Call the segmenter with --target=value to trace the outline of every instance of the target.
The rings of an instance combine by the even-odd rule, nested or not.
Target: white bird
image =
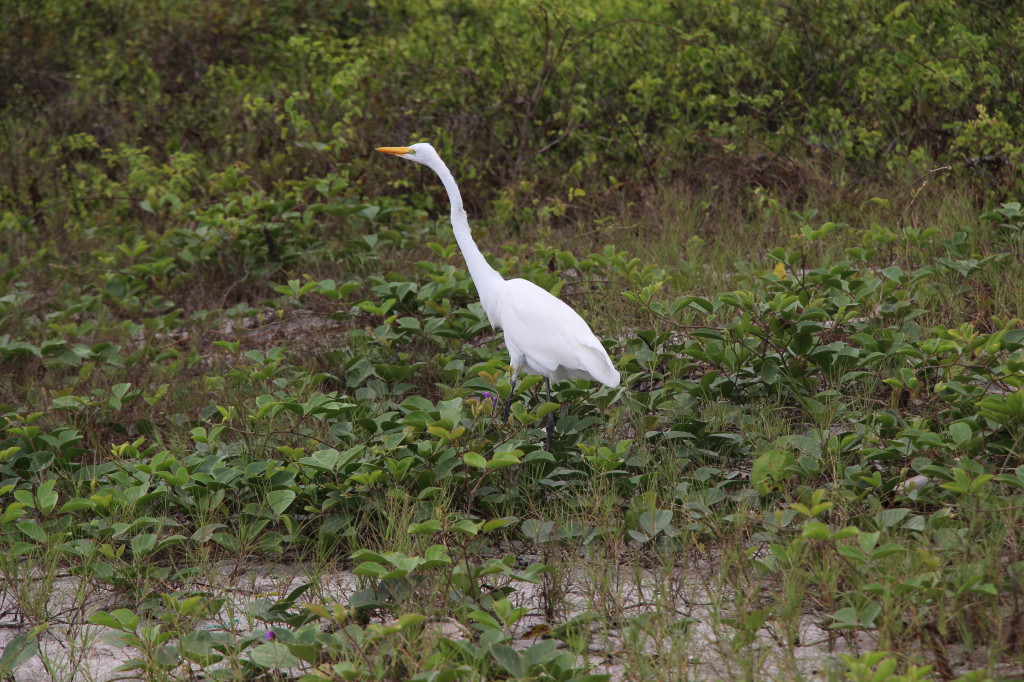
[[[513,388],[516,374],[519,370],[542,376],[547,380],[548,398],[550,402],[550,383],[569,378],[595,380],[609,387],[617,387],[620,382],[620,376],[600,341],[576,311],[546,290],[527,280],[518,278],[506,280],[489,265],[473,240],[459,189],[451,173],[432,145],[420,143],[405,147],[379,147],[377,151],[401,157],[429,167],[438,175],[449,196],[453,231],[477,290],[483,308],[492,327],[504,330],[504,340],[510,354]],[[549,413],[547,423],[547,443],[549,451],[554,425],[554,419]]]

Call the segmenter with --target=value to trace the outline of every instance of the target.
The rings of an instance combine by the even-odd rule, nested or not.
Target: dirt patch
[[[783,628],[776,619],[744,629],[736,626],[748,614],[735,612],[727,589],[715,584],[715,572],[706,564],[656,571],[633,567],[589,565],[549,574],[541,585],[517,582],[509,600],[528,611],[512,630],[514,648],[524,649],[536,643],[548,630],[587,613],[590,617],[591,642],[583,657],[590,672],[609,674],[613,680],[647,680],[650,662],[657,661],[658,670],[678,669],[678,679],[707,679],[824,680],[835,676],[841,653],[856,654],[875,649],[876,642],[864,632],[849,638],[828,627],[819,614],[799,614],[791,628]],[[76,577],[58,578],[45,607],[55,617],[39,639],[39,653],[18,668],[13,679],[19,682],[72,681],[102,681],[127,678],[115,669],[141,652],[109,644],[110,629],[87,624],[89,614],[125,606],[114,592],[85,585]],[[217,616],[200,621],[197,626],[212,631],[229,631],[240,637],[266,629],[251,613],[260,600],[278,601],[303,584],[311,583],[310,601],[344,604],[359,586],[359,578],[346,571],[315,572],[305,565],[252,563],[241,567],[226,563],[214,567],[203,580],[180,589],[211,593],[226,600]],[[11,593],[0,595],[4,622],[0,622],[0,648],[31,627]],[[425,625],[431,636],[464,639],[473,637],[472,629],[449,618],[434,618]],[[198,667],[183,666],[175,672],[180,676],[200,673]],[[952,672],[959,675],[966,670],[954,659]],[[1021,669],[1006,670],[1006,675],[1021,675]],[[529,562],[540,557],[522,557]]]
[[[543,584],[516,583],[509,600],[529,611],[513,628],[514,646],[523,649],[539,641],[537,634],[583,614],[596,615],[591,643],[584,656],[592,672],[610,674],[613,679],[637,679],[637,656],[673,660],[682,674],[696,679],[737,677],[754,664],[760,679],[824,679],[827,671],[835,669],[839,653],[853,651],[850,643],[823,628],[812,615],[800,616],[796,642],[786,643],[771,626],[758,629],[738,652],[735,629],[724,623],[732,616],[709,584],[709,570],[690,567],[666,573],[628,568],[613,572],[594,573],[592,567],[564,572]],[[121,607],[114,593],[93,588],[83,601],[83,584],[75,577],[57,579],[46,607],[52,614],[63,614],[63,622],[54,621],[40,637],[40,653],[19,667],[14,677],[20,682],[111,680],[123,674],[114,669],[141,653],[130,648],[119,648],[106,641],[111,629],[87,624],[89,613]],[[250,615],[257,600],[277,601],[307,582],[315,582],[316,600],[344,603],[359,586],[357,577],[343,570],[313,574],[308,566],[253,563],[239,570],[234,564],[218,566],[207,579],[182,589],[209,592],[225,599],[225,605],[215,617],[200,621],[199,628],[229,631],[240,637],[266,628]],[[3,594],[6,625],[0,632],[0,647],[31,627],[10,594]],[[472,636],[467,627],[449,619],[439,619],[430,626],[438,636],[462,639]],[[872,642],[861,634],[856,644],[860,650],[870,650]]]

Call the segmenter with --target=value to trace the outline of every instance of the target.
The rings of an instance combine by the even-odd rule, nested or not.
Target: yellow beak
[[[409,153],[412,151],[410,147],[378,147],[376,151],[394,155],[404,155]]]

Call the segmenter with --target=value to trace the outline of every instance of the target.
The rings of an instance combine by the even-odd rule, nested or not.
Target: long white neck
[[[447,192],[451,203],[451,219],[454,235],[462,253],[484,309],[492,326],[495,327],[498,291],[504,280],[499,273],[489,265],[472,238],[471,232],[459,189],[451,173],[443,161],[437,159],[436,163],[431,163],[430,167],[437,173]]]

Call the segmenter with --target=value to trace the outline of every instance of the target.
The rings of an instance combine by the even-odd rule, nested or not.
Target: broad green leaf
[[[559,409],[560,405],[559,403],[549,402],[543,402],[537,409],[536,413],[538,418],[543,418]]]
[[[521,654],[514,649],[508,646],[500,644],[493,644],[490,649],[492,655],[498,664],[509,675],[514,678],[521,678],[526,677],[528,670],[522,659]]]
[[[961,445],[967,441],[970,440],[973,434],[971,426],[964,422],[955,422],[949,425],[949,431],[954,441],[957,445]]]
[[[357,576],[381,578],[389,572],[385,567],[377,563],[371,561],[367,561],[358,565],[353,569],[352,573]]]
[[[156,545],[157,535],[152,533],[147,533],[134,536],[130,543],[133,554],[137,557],[145,556]]]
[[[265,669],[269,669],[273,670],[280,669],[293,668],[299,666],[301,662],[298,658],[291,653],[286,645],[280,642],[268,642],[260,645],[251,651],[250,658],[252,662]]]
[[[475,452],[467,452],[463,457],[465,463],[469,466],[480,469],[485,469],[487,466],[487,461],[483,456]]]
[[[830,626],[833,629],[852,627],[856,627],[858,624],[857,611],[852,607],[846,607],[839,610],[830,616],[830,617],[837,621]]]
[[[761,495],[768,494],[771,490],[768,480],[781,481],[791,475],[787,472],[787,468],[795,463],[795,457],[793,453],[787,450],[775,449],[766,452],[757,457],[751,465],[750,482]]]
[[[450,527],[450,531],[461,533],[472,536],[475,536],[479,531],[482,524],[475,523],[469,520],[464,519],[457,522]]]
[[[422,523],[414,523],[409,526],[408,531],[411,534],[429,534],[442,531],[441,522],[435,519],[432,519]]]
[[[486,462],[485,468],[489,470],[494,470],[516,465],[520,463],[520,460],[516,453],[505,451],[495,453],[492,459]]]
[[[36,496],[38,501],[38,509],[43,516],[48,516],[55,506],[58,500],[58,494],[53,490],[57,479],[49,479],[39,486],[36,492]]]
[[[412,627],[421,623],[427,619],[425,615],[411,613],[407,614],[404,614],[399,617],[397,623],[399,628],[403,630]]]
[[[547,639],[533,645],[522,652],[522,659],[528,670],[537,665],[541,665],[549,662],[558,656],[557,643],[555,639]]]
[[[22,522],[18,522],[15,527],[31,539],[38,543],[45,543],[47,536],[46,532],[36,523],[32,521],[26,521]]]
[[[660,533],[668,527],[673,517],[673,512],[670,510],[654,510],[641,514],[638,521],[641,528],[649,537],[653,537]]]
[[[492,530],[506,527],[516,522],[518,520],[514,517],[505,517],[507,518],[492,519],[485,522],[479,532],[486,533]]]
[[[38,637],[31,633],[22,633],[12,638],[6,645],[0,658],[0,675],[13,680],[16,669],[37,654],[39,648]]]
[[[878,513],[875,517],[879,527],[882,529],[890,528],[898,524],[902,521],[910,514],[911,510],[904,508],[899,508],[895,509],[888,509]]]
[[[289,507],[296,497],[296,493],[291,490],[273,490],[267,496],[267,503],[270,507],[275,517],[280,517],[283,512]]]
[[[63,504],[57,513],[63,515],[63,514],[70,513],[84,509],[95,509],[95,502],[84,498],[72,498]]]
[[[809,520],[804,524],[802,532],[803,537],[819,540],[828,540],[831,536],[830,528],[825,524],[816,520]]]

